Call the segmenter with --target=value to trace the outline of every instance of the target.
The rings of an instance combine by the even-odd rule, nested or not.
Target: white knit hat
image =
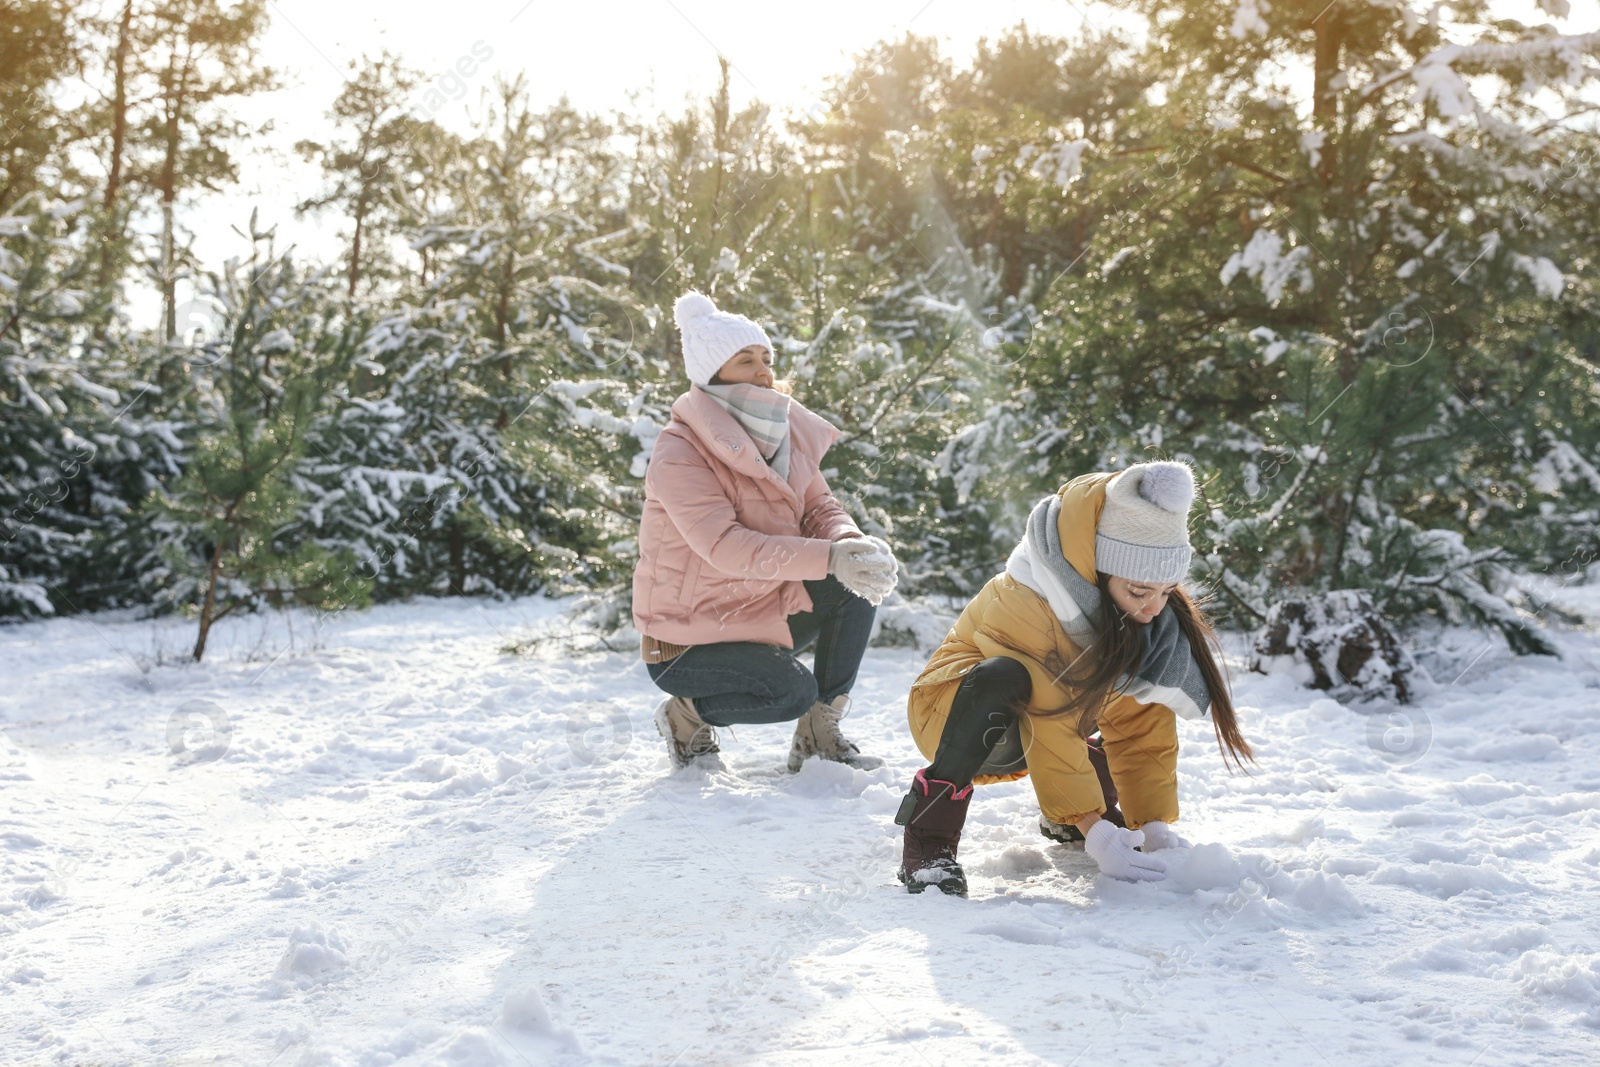
[[[676,323],[682,335],[682,345],[686,371],[691,381],[700,385],[707,385],[725,363],[746,346],[760,345],[772,352],[772,345],[765,331],[753,321],[741,315],[718,311],[712,301],[703,294],[691,291],[677,299],[674,309]]]
[[[1133,465],[1114,477],[1108,484],[1096,538],[1096,568],[1104,573],[1134,581],[1156,583],[1176,583],[1186,579],[1193,555],[1187,532],[1188,512],[1196,492],[1193,471],[1184,463],[1164,461]]]

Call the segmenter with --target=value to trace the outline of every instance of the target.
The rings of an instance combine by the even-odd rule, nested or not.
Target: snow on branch
[[[1416,87],[1413,100],[1433,103],[1443,117],[1452,119],[1484,111],[1459,71],[1494,73],[1506,78],[1525,96],[1558,85],[1576,87],[1600,75],[1600,71],[1585,61],[1590,57],[1600,55],[1600,33],[1533,37],[1506,43],[1485,42],[1468,45],[1446,45],[1431,52],[1406,72]]]
[[[1447,62],[1505,74],[1514,73],[1521,75],[1519,81],[1527,91],[1547,86],[1555,82],[1575,87],[1599,75],[1600,71],[1585,63],[1585,58],[1600,56],[1600,31],[1583,34],[1526,37],[1515,42],[1501,43],[1484,42],[1475,44],[1445,46],[1424,58],[1423,63],[1448,52]],[[1542,62],[1549,64],[1553,77],[1536,81],[1534,71]]]
[[[1550,259],[1542,256],[1536,257],[1515,253],[1512,257],[1513,266],[1529,277],[1539,295],[1552,300],[1559,299],[1565,286],[1565,279],[1562,273]]]
[[[1548,431],[1544,431],[1542,435],[1549,449],[1533,466],[1539,477],[1533,484],[1540,491],[1549,492],[1552,488],[1573,484],[1587,485],[1591,492],[1600,494],[1600,471],[1569,442],[1558,438]]]
[[[1277,304],[1290,281],[1297,281],[1300,292],[1309,291],[1313,283],[1307,246],[1297,246],[1284,253],[1282,238],[1265,229],[1255,231],[1244,249],[1233,254],[1222,269],[1219,279],[1227,286],[1242,271],[1257,282],[1270,303]]]
[[[1067,139],[1064,134],[1059,140],[1042,148],[1033,144],[1023,144],[1014,165],[1020,168],[1027,167],[1030,174],[1040,180],[1065,189],[1082,176],[1082,156],[1094,146],[1083,138]]]
[[[1465,82],[1451,65],[1461,50],[1460,46],[1451,45],[1431,53],[1409,70],[1410,76],[1416,88],[1411,99],[1421,103],[1432,102],[1444,118],[1455,118],[1479,112],[1480,108],[1477,100]]]
[[[1266,35],[1269,29],[1263,15],[1272,8],[1269,0],[1237,0],[1232,24],[1228,32],[1237,40],[1244,40],[1251,34]]]

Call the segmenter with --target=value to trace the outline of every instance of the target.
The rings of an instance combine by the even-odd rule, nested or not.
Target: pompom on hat
[[[1096,568],[1104,573],[1133,581],[1165,584],[1184,581],[1193,557],[1187,530],[1188,513],[1195,495],[1195,478],[1189,466],[1183,463],[1164,461],[1133,465],[1109,481],[1096,536]]]
[[[691,381],[702,386],[708,384],[724,364],[742,349],[750,345],[760,345],[772,352],[773,347],[766,333],[760,325],[742,315],[718,311],[708,296],[692,291],[679,297],[674,306],[675,321],[682,335],[682,346],[686,372]]]

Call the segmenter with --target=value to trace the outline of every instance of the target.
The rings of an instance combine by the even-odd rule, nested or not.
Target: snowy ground
[[[787,731],[751,727],[723,740],[728,772],[671,774],[649,716],[656,696],[632,651],[566,654],[552,641],[521,657],[501,652],[507,642],[563,628],[560,603],[447,601],[385,607],[336,621],[313,643],[301,618],[293,649],[260,619],[226,624],[203,667],[169,662],[189,638],[187,627],[96,617],[1,628],[0,1056],[6,1063],[111,1064],[930,1064],[1596,1064],[1600,1049],[1600,633],[1559,632],[1567,661],[1509,659],[1500,645],[1464,629],[1429,644],[1439,687],[1403,719],[1342,705],[1281,678],[1234,673],[1246,731],[1261,757],[1254,777],[1227,776],[1206,726],[1182,723],[1182,832],[1202,843],[1162,884],[1130,885],[1101,878],[1084,854],[1039,839],[1028,784],[980,789],[963,846],[974,897],[908,896],[892,881],[899,839],[891,817],[918,760],[904,725],[904,695],[923,658],[908,649],[873,649],[847,727],[889,766],[872,774],[811,762],[798,777],[781,774]]]

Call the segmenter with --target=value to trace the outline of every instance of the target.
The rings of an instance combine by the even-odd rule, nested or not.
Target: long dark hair
[[[1220,641],[1203,608],[1204,600],[1196,601],[1179,585],[1169,599],[1168,606],[1173,610],[1192,651],[1211,696],[1209,713],[1226,765],[1230,759],[1237,769],[1244,771],[1244,759],[1255,763],[1252,749],[1240,731],[1228,681],[1222,666]]]
[[[1098,727],[1099,713],[1118,692],[1117,681],[1133,675],[1141,664],[1145,646],[1141,628],[1116,606],[1109,589],[1110,576],[1098,571],[1095,579],[1100,592],[1102,608],[1090,647],[1069,664],[1058,649],[1050,650],[1043,665],[1054,673],[1056,678],[1077,691],[1067,704],[1039,714],[1050,717],[1072,714],[1078,715],[1077,733],[1087,739]],[[1167,607],[1172,610],[1191,649],[1211,697],[1210,715],[1225,760],[1242,771],[1244,759],[1254,762],[1252,750],[1240,732],[1227,678],[1222,668],[1220,642],[1202,607],[1179,585],[1169,596]]]

